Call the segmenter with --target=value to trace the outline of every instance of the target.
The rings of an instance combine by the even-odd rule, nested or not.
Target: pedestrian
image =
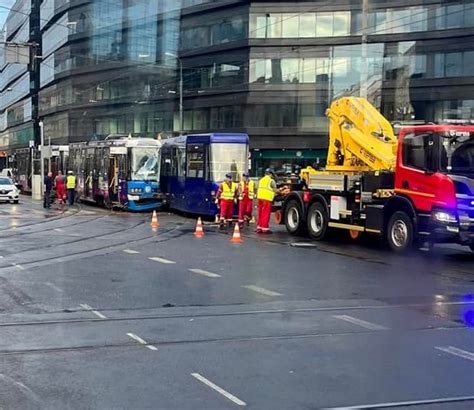
[[[76,177],[73,172],[74,171],[68,171],[68,174],[66,179],[66,183],[68,202],[69,206],[72,206],[74,203],[75,197],[76,181]]]
[[[242,180],[239,185],[239,217],[238,222],[241,228],[244,223],[250,224],[252,217],[253,200],[255,195],[255,186],[254,181],[249,179],[249,174],[245,172],[242,175]]]
[[[268,168],[265,171],[265,176],[261,178],[258,184],[257,196],[258,204],[258,216],[256,233],[260,233],[267,234],[271,233],[269,226],[270,219],[272,207],[272,203],[277,189],[276,183],[272,177],[273,173],[272,169]]]
[[[225,175],[226,180],[220,184],[219,189],[217,193],[217,197],[216,201],[219,201],[220,205],[220,228],[224,228],[226,221],[231,227],[233,216],[234,204],[237,200],[237,184],[232,181],[232,175],[229,173]]]
[[[58,171],[58,174],[55,179],[56,192],[56,196],[58,204],[59,205],[64,205],[66,197],[66,192],[65,179],[61,171]]]
[[[44,195],[43,207],[46,208],[51,208],[51,194],[54,182],[52,176],[52,172],[48,172],[48,173],[44,178],[44,184],[45,188]]]

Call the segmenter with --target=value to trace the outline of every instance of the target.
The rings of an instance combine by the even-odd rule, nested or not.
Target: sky
[[[11,8],[16,0],[0,0],[0,30],[3,29],[4,24],[6,19],[8,15],[9,10],[8,10],[3,7]]]

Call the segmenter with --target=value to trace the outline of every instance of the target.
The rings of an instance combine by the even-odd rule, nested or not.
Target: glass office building
[[[325,111],[333,99],[345,95],[365,95],[392,122],[398,124],[474,118],[474,1],[399,0],[393,1],[369,0],[368,10],[362,10],[362,1],[296,1],[290,2],[235,0],[218,1],[140,0],[42,0],[40,10],[40,26],[42,49],[40,72],[38,115],[44,122],[45,135],[57,144],[103,137],[111,133],[138,133],[150,136],[214,130],[247,132],[250,136],[253,172],[257,173],[270,164],[283,171],[290,171],[296,163],[304,165],[324,160],[327,137]],[[181,125],[179,110],[179,79],[183,81],[183,120]],[[10,135],[13,125],[2,119],[0,133]],[[0,118],[13,103],[7,102],[0,109]],[[12,140],[2,138],[4,145]]]

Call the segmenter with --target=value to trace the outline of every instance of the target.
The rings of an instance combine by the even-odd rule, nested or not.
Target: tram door
[[[119,182],[118,173],[119,169],[118,164],[118,156],[110,156],[109,159],[108,174],[109,178],[108,182],[109,186],[109,194],[110,202],[119,202]]]

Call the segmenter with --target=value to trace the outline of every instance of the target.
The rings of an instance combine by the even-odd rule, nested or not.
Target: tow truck
[[[326,113],[329,119],[329,143],[327,164],[324,170],[315,170],[310,167],[301,171],[304,189],[292,189],[286,194],[282,204],[282,221],[290,234],[301,234],[306,231],[313,240],[323,240],[332,229],[348,230],[354,240],[364,233],[381,236],[393,251],[402,252],[427,244],[431,247],[435,243],[455,243],[467,246],[474,251],[474,126],[470,124],[432,124],[401,127],[398,140],[388,120],[364,98],[344,97],[333,102]]]

